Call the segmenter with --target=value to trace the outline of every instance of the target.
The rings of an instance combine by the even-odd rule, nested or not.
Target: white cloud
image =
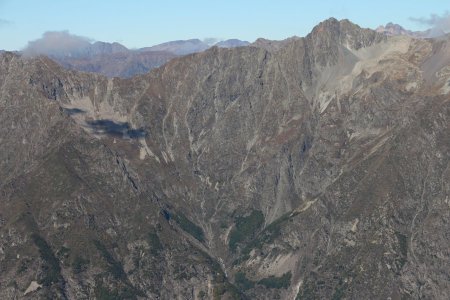
[[[435,14],[433,14],[428,17],[414,18],[410,18],[410,20],[419,24],[420,24],[431,27],[432,31],[439,32],[443,32],[442,31],[447,33],[450,32],[450,12],[448,11],[447,11],[441,15]]]
[[[215,44],[220,41],[222,40],[217,38],[211,37],[207,38],[205,38],[204,37],[203,42],[206,44],[210,46],[211,46]]]
[[[44,55],[72,55],[84,50],[90,45],[91,40],[88,38],[71,34],[67,31],[48,31],[50,32],[45,32],[41,38],[33,41],[28,42],[28,44],[24,50],[24,53],[30,56],[43,54]]]

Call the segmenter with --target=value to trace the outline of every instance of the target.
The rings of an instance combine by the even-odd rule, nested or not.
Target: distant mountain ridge
[[[437,37],[445,35],[445,32],[441,30],[437,29],[430,29],[423,31],[413,31],[405,29],[405,28],[398,24],[395,24],[391,22],[390,22],[385,25],[386,26],[380,25],[382,26],[377,27],[376,32],[381,33],[391,36],[403,35],[412,37],[417,38],[430,38]]]
[[[251,43],[237,39],[230,39],[222,41],[212,44],[212,45],[198,39],[191,39],[187,40],[182,40],[172,41],[160,44],[150,47],[142,48],[138,51],[167,51],[177,55],[184,55],[194,53],[201,52],[208,49],[213,46],[216,46],[224,48],[232,48],[237,47],[246,46]]]
[[[210,46],[198,39],[191,39],[187,40],[183,40],[171,41],[160,44],[154,46],[142,48],[137,51],[165,51],[170,52],[176,55],[184,55],[203,51],[209,48]]]
[[[50,47],[46,45],[39,45],[44,41],[38,40],[30,43],[34,47],[29,47],[23,51],[24,55],[29,56],[45,55],[56,61],[63,66],[70,69],[87,72],[99,73],[111,77],[117,77],[128,78],[135,75],[144,74],[151,70],[164,64],[170,60],[176,57],[204,51],[211,47],[216,46],[223,48],[231,48],[249,45],[249,42],[236,39],[232,39],[218,42],[212,45],[198,39],[180,40],[167,42],[153,46],[136,49],[129,49],[118,42],[110,43],[98,41],[91,44],[88,40],[76,39],[75,42],[70,43],[66,46],[55,43],[55,47]]]

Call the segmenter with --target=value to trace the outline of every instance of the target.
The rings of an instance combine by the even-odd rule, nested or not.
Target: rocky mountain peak
[[[346,19],[338,21],[336,18],[330,18],[316,25],[307,37],[315,41],[319,44],[329,44],[333,42],[341,44],[351,48],[357,50],[363,47],[367,47],[384,39],[382,34],[380,34],[373,30],[365,28],[362,28]]]

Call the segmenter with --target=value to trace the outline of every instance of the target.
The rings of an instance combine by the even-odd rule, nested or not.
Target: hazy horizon
[[[60,1],[0,0],[0,38],[2,42],[0,49],[9,50],[21,50],[27,46],[28,42],[38,40],[47,32],[67,32],[90,41],[118,42],[129,48],[140,48],[174,40],[183,40],[197,38],[201,40],[208,39],[224,40],[234,38],[251,42],[260,37],[270,39],[279,40],[294,36],[305,36],[318,23],[331,17],[338,19],[347,19],[363,27],[372,28],[391,22],[399,24],[410,30],[425,30],[437,26],[448,32],[450,28],[450,4],[442,1],[428,1],[424,3],[401,1],[380,1],[367,3],[360,1],[322,1],[323,5],[308,2],[287,0],[274,2],[268,1],[220,1],[213,3],[209,1],[192,1],[188,3],[177,1],[158,3],[131,1],[125,3],[117,1],[101,1],[91,2],[84,0],[74,2]]]

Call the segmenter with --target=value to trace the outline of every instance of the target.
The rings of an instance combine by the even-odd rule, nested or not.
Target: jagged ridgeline
[[[275,41],[260,39],[251,45],[229,49],[214,47],[206,51],[177,58],[145,75],[124,79],[66,70],[46,57],[29,58],[6,52],[0,55],[0,299],[62,299],[447,299],[450,294],[449,274],[450,188],[450,68],[450,46],[448,37],[437,39],[416,39],[404,36],[387,36],[342,20],[329,19],[317,25],[307,37]]]

